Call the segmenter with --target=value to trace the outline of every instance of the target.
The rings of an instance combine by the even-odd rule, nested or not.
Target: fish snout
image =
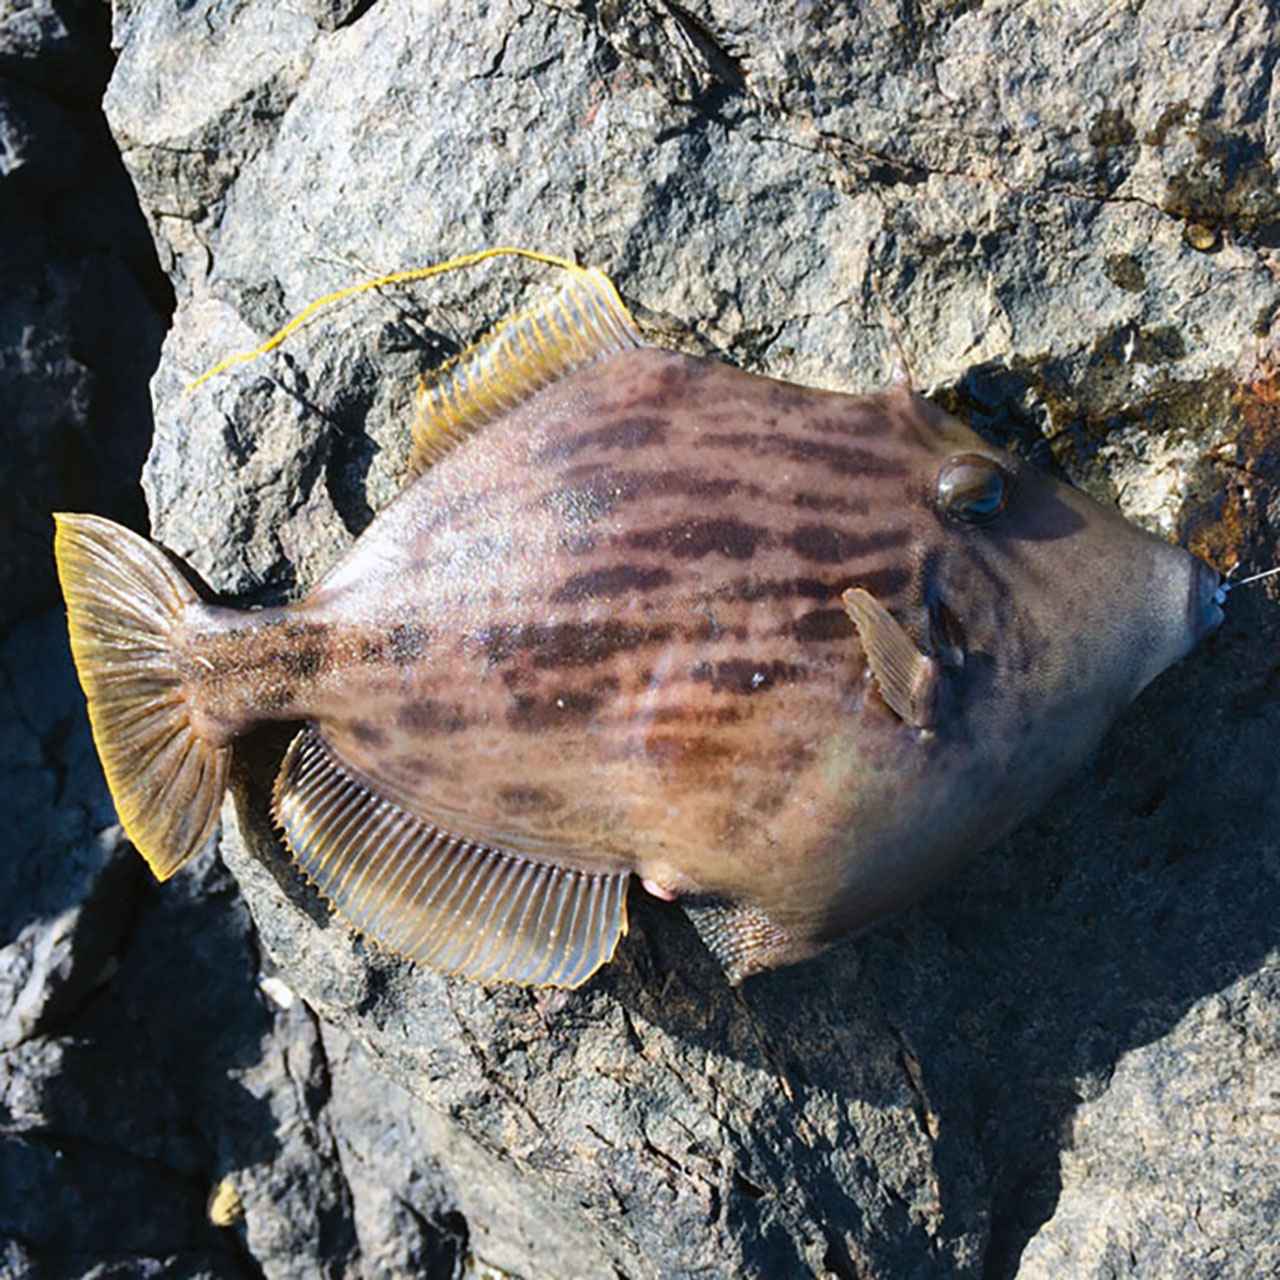
[[[1187,624],[1191,642],[1188,647],[1188,651],[1196,646],[1204,639],[1218,629],[1224,619],[1220,589],[1223,583],[1222,576],[1208,564],[1199,558],[1193,558],[1193,566],[1190,578],[1187,607]]]

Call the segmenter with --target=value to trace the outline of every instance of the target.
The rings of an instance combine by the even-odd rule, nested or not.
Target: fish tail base
[[[86,697],[94,742],[123,828],[158,880],[165,880],[205,845],[216,827],[230,762],[230,748],[205,741],[193,727],[172,638],[182,612],[199,598],[167,556],[140,536],[106,519],[90,515],[57,514],[54,556],[66,605],[72,656]]]

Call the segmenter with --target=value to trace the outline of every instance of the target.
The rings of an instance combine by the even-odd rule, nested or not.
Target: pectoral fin
[[[512,850],[463,839],[381,797],[344,765],[313,726],[301,731],[288,750],[275,786],[274,812],[299,867],[347,923],[393,953],[478,982],[507,982],[529,986],[577,987],[611,959],[619,939],[627,932],[626,895],[628,872],[592,873],[539,861]]]
[[[885,702],[904,722],[923,729],[932,727],[936,722],[937,701],[941,685],[942,669],[938,661],[922,653],[894,617],[866,589],[854,588],[843,593],[842,601],[856,628],[872,674]]]

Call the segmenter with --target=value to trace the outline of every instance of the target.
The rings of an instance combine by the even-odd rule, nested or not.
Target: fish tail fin
[[[66,606],[72,655],[87,702],[93,737],[122,826],[158,880],[165,880],[205,844],[216,825],[228,775],[231,747],[203,740],[193,728],[172,637],[181,613],[200,598],[161,550],[133,532],[101,517],[77,514],[56,514],[55,558]]]

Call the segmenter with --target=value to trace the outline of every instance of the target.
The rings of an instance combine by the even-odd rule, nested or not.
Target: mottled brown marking
[[[682,496],[708,500],[717,500],[736,494],[741,489],[741,482],[733,477],[709,474],[685,469],[678,469],[607,473],[607,479],[622,489],[622,496],[627,499],[655,496]]]
[[[529,653],[534,667],[546,669],[598,665],[621,653],[664,643],[674,634],[672,625],[635,626],[613,621],[502,625],[487,629],[478,638],[489,662],[494,665],[506,663],[518,654]]]
[[[397,715],[397,722],[403,728],[421,733],[436,734],[449,734],[461,732],[469,726],[463,706],[428,698],[422,698],[402,704]]]
[[[647,715],[648,722],[654,725],[689,722],[725,726],[740,722],[746,713],[742,707],[735,705],[713,706],[679,705],[656,708]]]
[[[383,730],[366,721],[352,720],[346,726],[348,732],[355,740],[368,747],[377,748],[385,746],[387,739]]]
[[[713,362],[681,359],[668,363],[658,371],[656,378],[645,380],[642,402],[657,410],[687,409],[690,399],[690,391],[699,383],[711,376],[716,371]]]
[[[391,627],[387,634],[384,652],[387,659],[397,665],[407,665],[417,661],[425,655],[429,646],[430,633],[427,627],[414,623],[402,623]]]
[[[310,680],[326,666],[329,656],[324,645],[317,643],[299,644],[296,648],[281,650],[271,656],[274,660],[293,677],[301,681]]]
[[[894,567],[866,568],[859,567],[850,585],[860,586],[878,598],[884,604],[897,596],[909,586],[912,580],[912,573],[909,569]]]
[[[845,586],[825,582],[819,579],[806,577],[774,579],[741,578],[727,583],[715,592],[718,599],[751,601],[802,598],[824,600],[839,594]]]
[[[680,629],[680,634],[689,641],[695,643],[715,644],[725,640],[744,642],[749,632],[745,626],[729,626],[722,624],[714,614],[705,614],[692,625]]]
[[[767,392],[766,401],[773,407],[791,414],[796,411],[808,410],[812,402],[812,392],[794,384],[777,380],[769,380],[765,385]]]
[[[874,450],[801,438],[745,432],[710,433],[699,438],[698,446],[712,449],[746,450],[761,456],[775,456],[798,462],[823,464],[833,473],[850,476],[888,478],[906,476],[909,468]]]
[[[438,760],[426,753],[401,754],[379,760],[379,768],[391,781],[412,787],[421,783],[423,779],[450,776],[452,771],[442,766]]]
[[[887,530],[858,534],[827,525],[801,525],[787,539],[787,544],[805,559],[822,563],[838,563],[848,561],[875,551],[900,547],[907,544],[910,536],[906,530]]]
[[[731,518],[708,519],[694,518],[655,529],[635,531],[624,538],[625,544],[636,549],[663,551],[679,559],[695,559],[717,553],[736,560],[746,560],[753,557],[757,549],[770,541],[769,530]]]
[[[499,801],[508,811],[519,814],[527,814],[541,812],[551,812],[563,808],[565,803],[564,798],[554,791],[543,787],[514,785],[500,787],[497,793]]]
[[[669,734],[651,734],[645,741],[645,754],[661,767],[686,772],[705,772],[720,765],[735,754],[733,748],[721,738],[703,735],[693,736]]]
[[[834,434],[872,438],[889,434],[892,429],[892,421],[885,413],[872,411],[867,406],[859,405],[840,413],[829,412],[807,415],[799,422],[802,429],[822,434]]]
[[[821,494],[810,492],[799,492],[794,495],[793,504],[801,509],[818,512],[835,512],[848,515],[863,516],[870,514],[870,501],[864,498],[856,498],[846,495]]]
[[[536,501],[537,506],[554,514],[565,525],[563,537],[583,539],[590,536],[589,531],[592,526],[612,513],[623,499],[624,495],[620,486],[608,483],[605,477],[593,468],[585,468],[579,479],[571,473],[566,477],[572,481],[541,494]]]
[[[842,609],[823,609],[808,612],[795,621],[791,629],[792,635],[801,642],[822,642],[851,639],[854,634],[853,624],[846,610]]]
[[[659,568],[624,564],[601,568],[576,575],[565,582],[550,595],[552,603],[574,603],[585,600],[612,597],[630,592],[648,592],[669,584],[673,578],[669,570]]]
[[[764,692],[775,686],[804,680],[809,674],[806,668],[779,660],[767,661],[754,661],[746,659],[731,659],[717,662],[703,662],[696,665],[689,674],[695,682],[709,683],[713,693],[755,694]]]
[[[564,460],[586,450],[631,450],[664,444],[669,423],[665,418],[636,416],[621,419],[556,441],[540,450],[534,457],[534,461],[541,464]]]
[[[590,464],[571,468],[564,473],[565,483],[537,496],[536,506],[555,512],[578,535],[595,523],[615,513],[624,503],[656,496],[687,497],[713,502],[729,497],[738,491],[740,482],[731,477],[708,475],[687,470],[663,470],[629,471],[605,469]]]
[[[585,721],[593,717],[607,697],[618,690],[617,679],[607,678],[596,682],[590,688],[566,688],[557,690],[542,698],[527,694],[516,694],[506,722],[513,728],[523,732],[539,731],[561,727],[568,723]]]
[[[287,619],[270,624],[272,632],[284,636],[289,642],[305,640],[321,641],[329,635],[329,628],[323,624],[286,618]]]
[[[289,684],[267,685],[260,692],[257,698],[258,704],[264,712],[271,713],[281,712],[293,705],[295,698],[295,690]]]

